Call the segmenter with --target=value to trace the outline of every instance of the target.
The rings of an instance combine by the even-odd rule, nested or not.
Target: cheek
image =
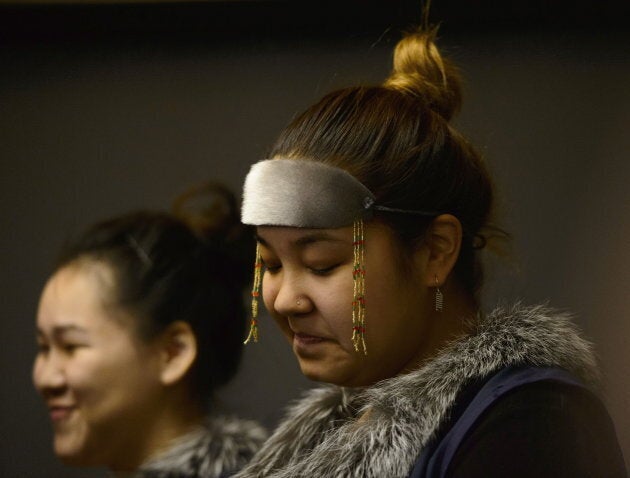
[[[419,283],[419,279],[397,268],[394,254],[391,253],[373,257],[366,270],[366,334],[374,352],[382,347],[396,349],[398,341],[412,340],[418,332],[417,325],[421,322],[420,317],[422,310],[421,306],[425,292]]]
[[[107,396],[112,391],[133,381],[127,377],[137,377],[138,361],[132,357],[128,351],[121,348],[105,347],[84,350],[67,362],[66,369],[66,379],[69,387],[78,395],[83,395],[91,401]]]
[[[339,325],[346,325],[352,321],[352,304],[354,299],[352,288],[337,287],[326,294],[321,294],[317,301],[318,307],[322,312],[325,317],[334,317],[336,318],[335,322],[339,323]]]
[[[107,385],[111,380],[111,373],[108,367],[98,357],[94,357],[89,353],[85,353],[80,357],[76,357],[68,362],[66,369],[66,381],[68,386],[76,396],[97,396],[101,394],[103,389],[107,389]]]
[[[335,334],[340,341],[345,343],[350,341],[352,326],[352,304],[354,297],[352,272],[349,268],[341,271],[336,275],[324,281],[314,283],[312,286],[312,292],[311,296],[316,304],[318,310],[330,329],[335,331]]]
[[[423,305],[424,289],[413,287],[411,283],[400,283],[392,282],[383,284],[382,288],[372,287],[372,295],[367,297],[373,299],[367,303],[366,322],[367,334],[374,354],[380,356],[386,356],[385,362],[391,363],[395,370],[399,365],[398,361],[406,361],[426,335],[427,322],[423,317]]]
[[[112,351],[112,357],[100,357],[75,363],[67,368],[67,380],[68,386],[74,396],[79,402],[85,413],[84,417],[94,428],[95,433],[100,434],[103,430],[118,429],[122,427],[121,420],[128,419],[144,408],[150,409],[153,404],[154,397],[158,397],[159,380],[155,372],[155,367],[149,356],[143,362],[139,358]]]
[[[277,281],[271,276],[267,273],[264,273],[262,283],[262,298],[264,305],[268,311],[272,312],[275,299],[278,293],[278,287],[276,284]]]

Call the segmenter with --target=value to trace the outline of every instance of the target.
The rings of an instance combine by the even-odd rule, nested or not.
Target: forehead
[[[274,226],[258,226],[256,232],[257,240],[264,246],[272,248],[285,247],[293,247],[302,248],[310,245],[323,243],[330,244],[348,245],[352,243],[352,227],[347,227],[331,229],[316,229],[292,227]]]
[[[92,262],[88,263],[74,263],[60,269],[51,276],[43,289],[38,308],[37,321],[40,327],[58,325],[83,327],[103,321],[109,316],[104,304],[113,284],[113,275],[109,267],[101,263]]]

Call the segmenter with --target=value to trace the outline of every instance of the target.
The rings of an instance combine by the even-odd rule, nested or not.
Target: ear
[[[182,321],[177,321],[170,324],[162,334],[160,339],[161,357],[161,370],[160,379],[163,385],[173,385],[182,379],[190,369],[197,355],[197,342],[192,329],[189,323]]]
[[[443,285],[453,268],[458,258],[462,241],[463,230],[460,222],[456,217],[450,214],[443,214],[438,216],[433,220],[426,233],[424,244],[427,252],[425,274],[424,281],[427,286],[432,287],[439,285]]]

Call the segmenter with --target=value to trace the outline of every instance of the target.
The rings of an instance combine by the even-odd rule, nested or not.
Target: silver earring
[[[439,287],[439,284],[438,279],[436,274],[435,279],[436,286],[435,297],[435,311],[438,312],[442,312],[443,308],[443,295]]]

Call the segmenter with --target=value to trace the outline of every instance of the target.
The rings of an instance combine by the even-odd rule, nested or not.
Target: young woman
[[[543,305],[506,304],[485,315],[479,301],[483,274],[477,251],[505,235],[493,225],[493,184],[482,158],[450,122],[461,103],[460,79],[455,67],[441,55],[435,43],[435,30],[425,28],[402,37],[395,49],[393,71],[382,85],[351,87],[332,92],[303,112],[281,133],[268,158],[253,165],[244,183],[242,221],[257,228],[258,247],[253,296],[255,304],[259,295],[291,345],[304,375],[325,385],[312,390],[294,404],[271,437],[238,477],[562,477],[625,477],[625,466],[610,417],[596,394],[598,370],[592,349],[568,316]],[[248,340],[258,340],[255,316]]]
[[[122,476],[183,478],[188,477],[227,477],[245,464],[267,435],[257,423],[220,413],[209,403],[213,392],[233,377],[239,365],[246,323],[242,289],[251,277],[244,267],[244,250],[243,233],[233,195],[220,185],[208,184],[185,195],[176,202],[176,214],[146,211],[130,213],[94,224],[65,248],[42,293],[37,316],[37,338],[39,349],[33,368],[33,381],[50,411],[56,455],[68,465],[105,467]]]

